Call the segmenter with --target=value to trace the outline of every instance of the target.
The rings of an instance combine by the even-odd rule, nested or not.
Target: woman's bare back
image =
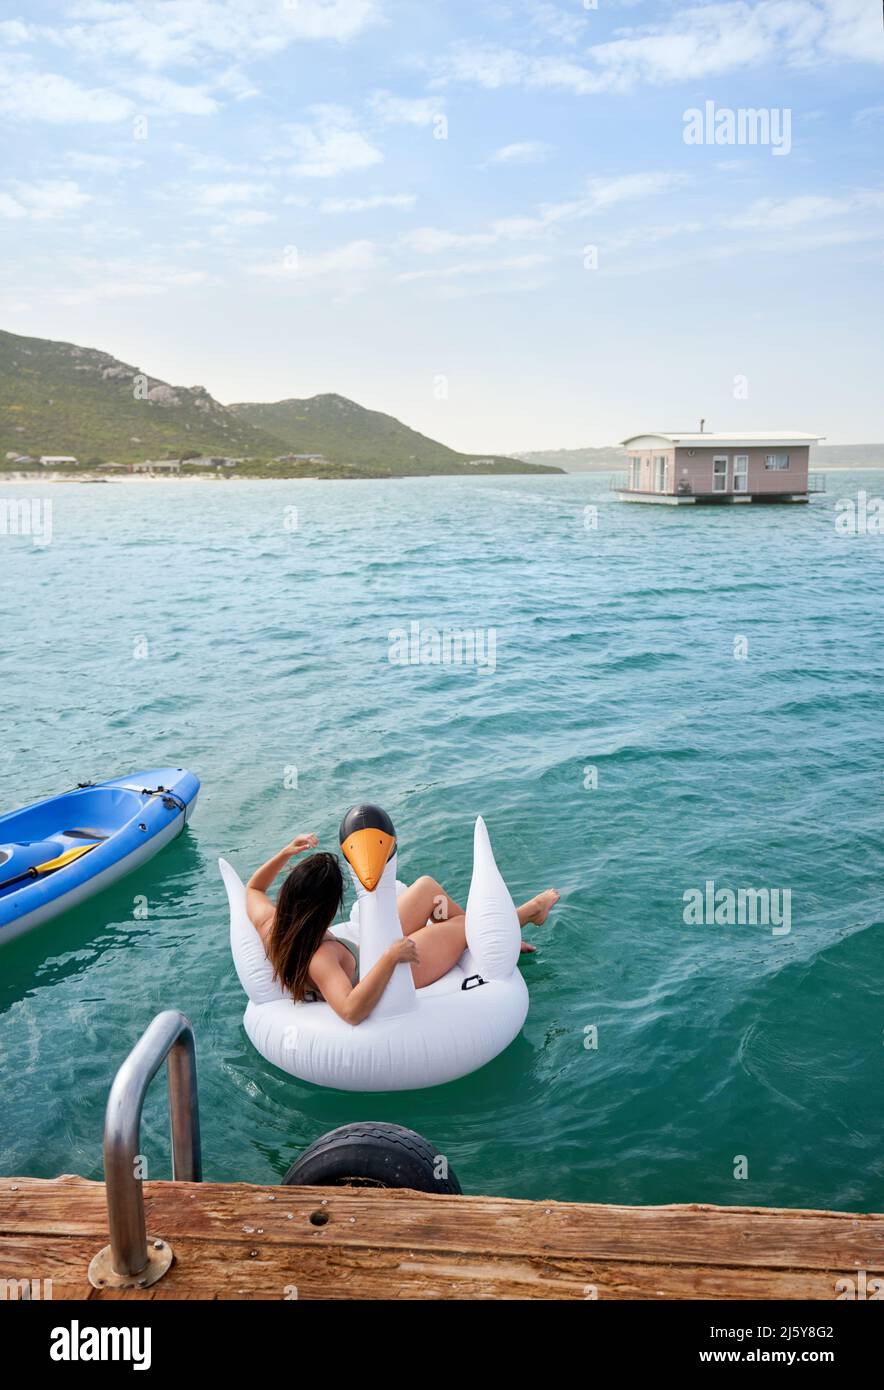
[[[330,946],[334,951],[339,965],[348,975],[354,987],[358,982],[358,963],[354,954],[349,948],[335,938],[333,934],[327,934],[311,961],[311,966],[318,953],[323,947]],[[316,984],[311,973],[310,980],[312,988],[311,992],[317,1001],[323,1001],[323,994]]]

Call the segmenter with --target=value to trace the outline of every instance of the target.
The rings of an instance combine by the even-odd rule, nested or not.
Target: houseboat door
[[[746,492],[748,487],[748,455],[735,455],[733,465],[733,488],[734,492]]]
[[[729,457],[726,455],[713,456],[713,492],[726,492],[729,490],[728,481],[728,475]]]

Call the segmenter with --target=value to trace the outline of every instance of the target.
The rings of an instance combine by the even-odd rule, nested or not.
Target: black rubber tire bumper
[[[332,1130],[311,1144],[289,1169],[282,1180],[282,1186],[370,1186],[386,1188],[407,1188],[430,1193],[460,1194],[462,1190],[456,1175],[436,1147],[416,1132],[402,1126],[380,1122],[355,1122]]]

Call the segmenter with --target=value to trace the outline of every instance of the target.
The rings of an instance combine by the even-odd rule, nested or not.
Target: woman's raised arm
[[[246,906],[249,917],[265,943],[275,908],[266,892],[291,857],[317,846],[318,840],[316,834],[308,833],[297,836],[274,856],[258,868],[251,876],[247,883]]]

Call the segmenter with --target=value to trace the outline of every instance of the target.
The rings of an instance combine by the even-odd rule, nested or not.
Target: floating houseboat
[[[634,435],[620,442],[628,454],[628,472],[614,477],[612,487],[621,501],[687,505],[700,503],[725,504],[761,502],[807,502],[812,493],[825,491],[825,475],[809,472],[810,446],[819,442],[820,436],[794,432],[741,433],[704,431],[702,422],[698,432],[657,432]]]

